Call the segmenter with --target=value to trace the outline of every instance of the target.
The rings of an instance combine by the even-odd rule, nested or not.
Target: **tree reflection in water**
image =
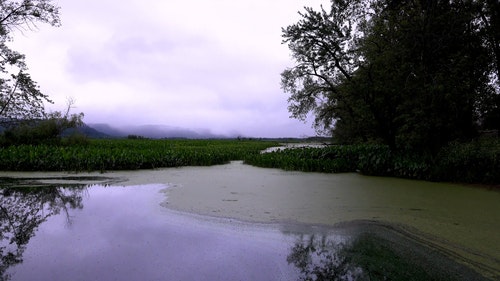
[[[338,241],[338,236],[326,235],[300,235],[287,258],[288,263],[294,265],[300,272],[300,280],[309,281],[315,280],[319,281],[326,280],[414,280],[487,280],[483,276],[426,246],[422,245],[398,235],[393,236],[390,231],[384,230],[381,226],[378,231],[363,231],[356,234],[348,240]]]
[[[80,185],[69,187],[40,186],[34,187],[15,187],[11,186],[5,187],[0,187],[0,280],[9,280],[10,276],[6,273],[8,268],[23,261],[22,256],[28,242],[34,236],[36,231],[40,224],[47,220],[51,216],[64,212],[68,223],[72,223],[69,214],[68,209],[79,209],[83,208],[82,199],[82,194],[85,189],[85,186]]]
[[[346,242],[341,242],[337,241],[330,236],[324,235],[301,235],[296,242],[287,258],[288,263],[292,264],[300,270],[301,280],[307,281],[312,280],[368,280],[361,268],[350,263],[348,257],[342,254],[344,247],[346,247]]]

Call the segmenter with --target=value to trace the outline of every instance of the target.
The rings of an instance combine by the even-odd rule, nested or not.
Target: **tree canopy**
[[[8,43],[13,40],[12,32],[17,31],[22,32],[32,30],[37,28],[37,23],[44,23],[54,26],[60,26],[59,8],[53,4],[51,0],[30,0],[14,1],[0,0],[0,123],[4,126],[8,126],[16,123],[21,120],[31,120],[41,118],[45,116],[44,109],[44,102],[51,102],[47,95],[43,94],[40,90],[36,82],[30,76],[25,60],[25,56],[9,48]]]
[[[473,138],[481,128],[498,129],[500,108],[499,95],[500,60],[499,11],[500,5],[498,1],[418,0],[332,0],[330,9],[316,11],[311,8],[305,8],[299,21],[283,29],[283,43],[288,44],[296,65],[281,72],[281,86],[289,95],[289,107],[292,117],[303,119],[313,112],[315,118],[314,125],[318,131],[329,133],[341,142],[380,141],[396,149],[427,151],[433,151],[452,140]]]

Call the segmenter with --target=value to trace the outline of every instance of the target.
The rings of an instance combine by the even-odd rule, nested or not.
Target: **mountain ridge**
[[[237,135],[230,135],[216,134],[207,129],[190,129],[165,125],[149,124],[134,126],[115,126],[105,123],[90,123],[85,126],[96,131],[86,129],[88,133],[80,131],[91,138],[94,134],[100,138],[121,138],[131,136],[131,135],[154,139],[173,138],[199,139],[222,138],[234,138],[239,136]]]

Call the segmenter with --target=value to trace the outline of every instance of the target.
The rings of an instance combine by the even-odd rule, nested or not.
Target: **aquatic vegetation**
[[[22,145],[0,148],[0,170],[21,171],[91,171],[147,169],[165,167],[192,166],[206,166],[226,163],[232,160],[243,160],[247,155],[257,154],[264,149],[278,144],[274,142],[243,140],[142,140],[115,139],[111,140],[90,140],[88,144],[76,145]]]
[[[500,140],[482,140],[466,143],[451,143],[435,155],[396,151],[392,151],[388,146],[376,144],[342,145],[334,145],[323,147],[305,147],[281,149],[266,153],[259,153],[264,149],[280,145],[276,142],[253,140],[159,140],[137,139],[114,139],[112,140],[90,140],[86,143],[52,145],[48,144],[11,146],[0,148],[0,170],[21,171],[87,171],[128,170],[186,166],[207,166],[227,163],[232,160],[243,160],[247,164],[261,167],[310,172],[339,173],[344,172],[360,172],[367,175],[388,176],[437,181],[496,184],[500,183]]]
[[[245,163],[261,167],[276,168],[281,168],[287,170],[297,170],[309,172],[331,172],[335,173],[342,172],[349,172],[356,169],[359,156],[357,152],[353,150],[354,146],[332,146],[328,147],[322,148],[305,147],[281,149],[273,152],[255,155],[250,155],[245,158]]]
[[[367,175],[388,176],[425,180],[475,183],[496,184],[500,183],[500,141],[494,140],[483,140],[467,143],[451,143],[435,155],[396,151],[392,151],[388,146],[371,144],[349,145],[336,145],[320,148],[309,147],[278,150],[270,153],[249,155],[245,159],[245,163],[261,167],[276,168],[309,172],[360,172]]]

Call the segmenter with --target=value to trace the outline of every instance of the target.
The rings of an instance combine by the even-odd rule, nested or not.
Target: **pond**
[[[0,191],[0,280],[384,280],[498,280],[500,276],[500,192],[458,185],[362,176],[358,174],[329,174],[290,172],[252,167],[237,161],[225,165],[206,167],[189,167],[138,171],[79,174],[55,173],[0,173],[0,182],[4,186]]]

